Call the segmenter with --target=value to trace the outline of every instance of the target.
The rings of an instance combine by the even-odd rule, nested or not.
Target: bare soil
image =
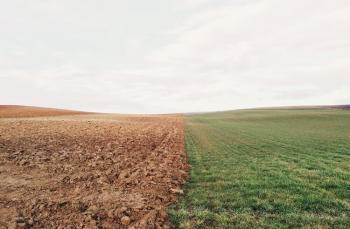
[[[60,109],[48,108],[37,107],[27,106],[7,105],[0,105],[0,117],[4,118],[8,118],[29,117],[50,116],[70,115],[81,114],[89,114],[86,112],[76,111]]]
[[[166,207],[173,203],[182,192],[181,188],[188,176],[188,168],[184,145],[183,120],[181,116],[173,116],[125,117],[109,115],[75,115],[68,116],[25,118],[0,118],[0,228],[139,228],[168,228],[168,220]]]

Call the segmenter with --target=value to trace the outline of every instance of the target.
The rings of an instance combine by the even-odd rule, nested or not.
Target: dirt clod
[[[184,194],[183,190],[179,189],[172,188],[171,187],[170,192],[176,194],[182,194],[180,195]]]
[[[130,223],[130,218],[127,216],[123,216],[121,219],[121,223],[124,225],[129,225]]]

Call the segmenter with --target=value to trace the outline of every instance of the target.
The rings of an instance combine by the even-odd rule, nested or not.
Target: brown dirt
[[[0,118],[10,118],[27,117],[31,117],[50,116],[69,115],[82,114],[84,113],[89,114],[86,112],[75,111],[60,109],[47,108],[37,107],[27,106],[7,105],[0,105]]]
[[[166,207],[173,203],[181,191],[181,186],[186,181],[188,168],[186,155],[184,149],[183,118],[179,116],[125,117],[109,115],[73,115],[75,116],[24,118],[0,118],[0,227],[47,228],[168,228],[168,221]]]

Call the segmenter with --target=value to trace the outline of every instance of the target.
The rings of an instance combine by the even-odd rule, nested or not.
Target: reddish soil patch
[[[69,110],[57,109],[47,108],[35,107],[27,106],[7,105],[0,105],[0,118],[8,118],[29,117],[51,116],[67,115],[82,114],[86,112],[73,111]]]
[[[108,115],[80,115],[72,117],[61,117],[0,119],[0,227],[67,228],[168,228],[168,223],[166,207],[174,202],[181,191],[181,186],[186,181],[188,168],[186,155],[184,149],[183,119],[179,116],[123,117]]]

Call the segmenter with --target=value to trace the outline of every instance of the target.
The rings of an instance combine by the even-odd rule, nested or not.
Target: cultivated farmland
[[[167,228],[169,224],[168,214],[170,214],[170,226],[180,228],[350,228],[350,110],[335,109],[347,107],[320,108],[261,109],[191,115],[183,116],[176,115],[158,116],[133,116],[85,113],[72,111],[14,106],[0,106],[0,228],[146,228]],[[186,181],[185,192],[176,203]],[[190,177],[188,181],[188,170],[187,159],[190,163]],[[185,153],[185,142],[189,159]]]
[[[35,108],[7,107],[2,106],[0,112],[0,228],[140,228],[166,228],[168,224],[166,207],[174,202],[181,191],[181,185],[187,180],[187,158],[184,150],[183,121],[182,116],[126,116],[94,114],[82,114],[78,112],[48,110]]]
[[[86,112],[74,111],[68,110],[49,108],[34,107],[28,106],[5,105],[4,105],[0,105],[0,118],[13,118],[28,117],[53,116],[70,115],[85,114],[89,114]]]
[[[186,146],[191,166],[190,180],[186,185],[184,198],[174,207],[170,211],[173,226],[183,228],[311,228],[350,228],[350,110],[332,109],[267,109],[265,110],[247,110],[187,116],[186,139]]]

